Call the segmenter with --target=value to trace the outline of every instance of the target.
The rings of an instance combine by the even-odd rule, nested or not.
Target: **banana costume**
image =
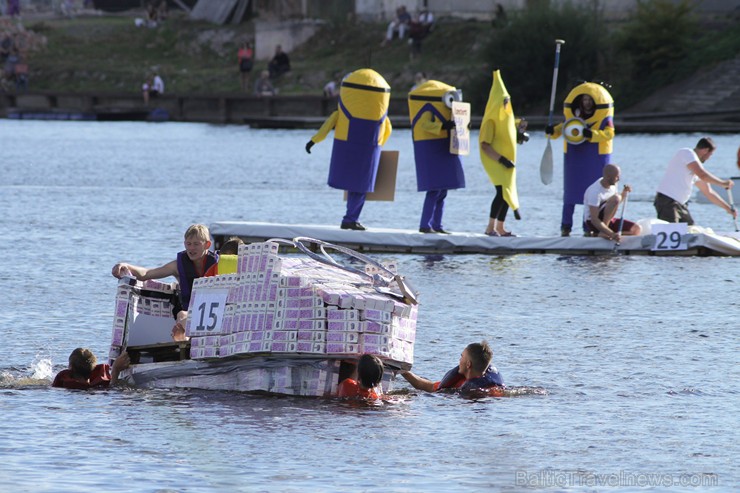
[[[520,121],[515,118],[509,94],[504,84],[499,70],[494,70],[493,75],[493,81],[481,125],[479,136],[479,144],[488,143],[494,151],[515,164],[517,156],[517,127]],[[519,204],[516,186],[516,167],[507,167],[499,161],[493,159],[483,151],[482,147],[479,145],[481,161],[485,170],[494,186],[501,187],[504,202],[518,215]]]
[[[565,122],[554,127],[554,132],[550,138],[554,139],[566,132],[564,140],[564,189],[562,219],[561,227],[564,234],[569,234],[573,223],[573,214],[576,204],[583,204],[585,190],[593,183],[602,177],[603,169],[606,164],[610,164],[615,132],[613,123],[614,109],[614,102],[611,95],[602,85],[590,82],[586,82],[577,86],[569,93],[564,102],[564,112]],[[581,103],[584,95],[590,96],[594,102],[593,114],[585,119],[581,112]],[[591,137],[579,132],[578,127],[590,130]]]
[[[418,191],[427,192],[420,222],[420,230],[424,232],[444,232],[442,221],[444,202],[449,189],[465,188],[465,179],[461,161],[458,155],[452,154],[449,149],[450,134],[448,122],[452,121],[451,107],[446,104],[447,100],[461,99],[460,93],[453,87],[439,81],[431,80],[420,85],[409,93],[408,102],[414,149]]]

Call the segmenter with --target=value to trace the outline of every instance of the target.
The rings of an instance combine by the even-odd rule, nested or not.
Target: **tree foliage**
[[[585,8],[566,3],[559,8],[554,8],[547,5],[534,9],[526,9],[510,17],[510,23],[495,31],[485,51],[490,69],[499,68],[518,112],[546,107],[549,102],[555,56],[555,39],[562,39],[566,41],[561,50],[558,85],[558,101],[575,85],[583,80],[600,81],[608,79],[608,62],[605,58],[607,39],[603,29],[604,22],[596,1],[590,7]],[[475,91],[478,96],[483,95],[484,100],[477,103],[485,103],[491,79],[489,70],[486,78],[478,82],[480,86]]]

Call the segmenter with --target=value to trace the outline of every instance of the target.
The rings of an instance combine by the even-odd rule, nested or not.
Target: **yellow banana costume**
[[[328,180],[328,185],[335,188],[348,191],[347,213],[341,222],[344,229],[365,229],[357,222],[365,200],[365,193],[373,191],[377,174],[381,148],[391,134],[392,128],[387,112],[390,98],[390,87],[383,77],[374,70],[365,68],[357,70],[347,75],[341,83],[338,105],[338,110],[333,112],[307,145],[307,152],[312,145],[325,139],[331,129],[334,129],[334,140]]]
[[[518,122],[515,118],[509,94],[504,84],[499,70],[494,70],[493,75],[493,81],[483,118],[479,135],[479,146],[481,162],[493,185],[497,187],[497,195],[492,205],[491,214],[492,219],[496,218],[503,222],[508,208],[501,210],[507,203],[518,217],[519,202],[516,186],[516,170],[514,166],[516,162],[517,128]],[[496,158],[487,153],[484,144],[488,145],[501,158]],[[502,198],[504,202],[494,210],[497,200]]]

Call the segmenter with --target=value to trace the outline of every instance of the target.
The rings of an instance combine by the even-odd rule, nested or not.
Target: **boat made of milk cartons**
[[[378,355],[388,370],[408,370],[412,366],[418,307],[417,294],[391,263],[382,264],[347,248],[308,238],[276,239],[239,246],[237,273],[195,279],[186,326],[187,341],[173,342],[171,333],[174,323],[171,301],[178,285],[156,281],[139,281],[130,277],[121,278],[117,289],[110,360],[127,350],[133,364],[120,375],[130,385],[147,388],[188,388],[271,393],[307,396],[334,396],[339,381],[350,375],[359,356],[365,353]],[[328,252],[329,248],[350,256],[353,266],[341,265]],[[395,372],[386,370],[382,386],[384,392],[391,391]],[[280,254],[280,246],[287,247],[299,254]]]

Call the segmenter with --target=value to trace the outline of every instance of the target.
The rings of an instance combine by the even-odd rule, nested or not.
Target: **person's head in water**
[[[357,368],[358,380],[361,386],[368,389],[378,386],[382,380],[384,369],[382,361],[377,356],[368,354],[363,354],[359,360]]]
[[[83,348],[77,348],[69,355],[69,368],[71,371],[73,377],[85,380],[88,380],[97,364],[96,356],[89,349]]]
[[[459,365],[459,373],[469,378],[480,376],[484,374],[490,365],[492,360],[493,354],[492,350],[485,340],[480,343],[471,343],[464,349],[461,355]]]

